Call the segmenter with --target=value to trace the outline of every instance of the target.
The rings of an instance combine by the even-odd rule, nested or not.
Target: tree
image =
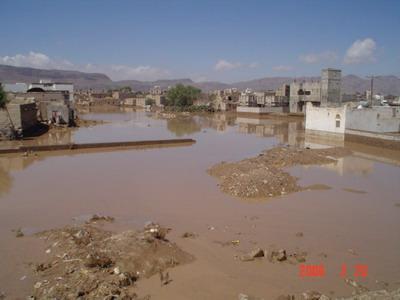
[[[145,105],[147,106],[148,105],[152,106],[155,105],[155,100],[150,98],[146,98],[145,101]]]
[[[176,86],[168,90],[166,97],[167,98],[166,105],[169,106],[173,106],[184,107],[193,105],[193,101],[197,99],[201,92],[201,90],[192,86],[185,86],[181,84],[177,84]]]
[[[5,110],[7,114],[9,121],[11,125],[11,129],[15,132],[15,128],[8,110],[7,105],[7,104],[9,101],[7,97],[7,95],[3,88],[1,84],[0,85],[0,108],[1,110]]]

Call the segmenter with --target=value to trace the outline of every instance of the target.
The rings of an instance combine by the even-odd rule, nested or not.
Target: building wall
[[[7,108],[9,113],[15,129],[20,129],[24,131],[28,129],[37,124],[37,112],[35,103],[26,103],[20,104],[8,103]],[[11,125],[8,116],[7,112],[4,110],[0,110],[0,129],[10,128]]]
[[[306,130],[323,131],[332,133],[337,134],[345,134],[346,118],[346,107],[315,107],[309,102],[306,107],[306,119],[305,126]]]
[[[164,96],[160,94],[148,94],[146,97],[154,100],[156,106],[160,106],[165,105],[166,100],[165,96]]]
[[[386,106],[359,109],[351,108],[347,106],[335,107],[313,107],[310,102],[307,106],[305,127],[307,131],[319,131],[343,135],[348,133],[351,134],[362,134],[363,132],[382,133],[400,133],[400,107],[384,107]]]
[[[305,112],[305,102],[309,102],[320,103],[321,99],[321,87],[320,82],[292,82],[290,86],[290,112]]]
[[[36,103],[53,101],[60,102],[67,104],[69,101],[69,96],[67,92],[59,91],[50,91],[48,92],[31,92],[22,94],[18,94],[15,96],[28,97],[34,97]]]
[[[145,101],[146,103],[146,98],[144,97],[136,97],[136,106],[143,107],[145,107],[146,106]]]
[[[123,105],[130,106],[136,106],[136,98],[126,98],[123,103],[125,104]]]
[[[16,93],[25,93],[28,89],[28,85],[25,83],[4,83],[0,85],[2,85],[5,92]]]
[[[288,111],[288,107],[252,107],[238,106],[236,110],[237,110],[238,113],[253,113],[257,114],[274,113],[287,113]]]
[[[69,101],[74,102],[74,88],[73,84],[67,83],[62,83],[44,82],[41,82],[37,83],[32,83],[29,85],[29,89],[34,88],[34,87],[41,88],[46,91],[68,91],[69,96],[68,97]]]
[[[382,107],[377,107],[358,109],[347,109],[346,114],[346,129],[355,130],[375,132],[383,133],[396,132],[400,132],[400,107],[392,107],[380,106]]]
[[[239,96],[239,105],[242,106],[255,106],[257,105],[257,101],[255,95],[251,93],[241,93]]]
[[[321,105],[324,106],[330,103],[341,103],[341,70],[333,69],[323,69],[321,75]]]
[[[341,102],[341,70],[333,69],[328,68],[321,71],[321,82],[293,82],[290,86],[290,112],[305,112],[305,103],[312,102],[321,106],[326,106],[333,103],[337,104]]]

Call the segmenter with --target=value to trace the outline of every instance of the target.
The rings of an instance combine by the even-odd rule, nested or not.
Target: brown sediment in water
[[[324,149],[308,149],[285,147],[277,147],[272,149],[265,151],[256,157],[242,160],[238,162],[229,163],[223,162],[215,165],[208,170],[209,174],[218,178],[220,182],[219,186],[222,191],[231,195],[243,198],[257,198],[272,197],[299,191],[311,188],[309,187],[302,187],[297,184],[297,179],[282,169],[298,165],[308,165],[325,164],[335,162],[337,158],[350,155],[352,151],[340,147]]]
[[[109,123],[109,122],[102,120],[95,120],[87,119],[77,118],[76,122],[76,126],[79,127],[88,127],[100,125]]]
[[[352,193],[361,194],[365,194],[368,192],[361,190],[360,190],[349,188],[343,188],[343,192],[344,191]]]
[[[310,185],[306,187],[305,188],[305,189],[310,190],[328,190],[333,189],[329,186],[324,184],[314,184]]]
[[[34,265],[34,270],[41,279],[34,284],[33,293],[34,299],[76,299],[81,297],[87,299],[145,299],[137,296],[135,292],[135,282],[143,278],[147,278],[156,274],[160,274],[161,284],[168,284],[170,280],[167,269],[194,261],[193,256],[185,252],[166,239],[166,235],[170,230],[155,223],[150,223],[141,231],[129,230],[116,234],[90,224],[46,231],[36,235],[45,240],[49,247],[46,251],[48,259],[42,263]]]

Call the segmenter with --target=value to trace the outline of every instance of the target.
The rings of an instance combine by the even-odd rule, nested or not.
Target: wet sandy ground
[[[196,116],[173,120],[154,119],[150,114],[142,112],[114,112],[87,115],[86,118],[99,118],[111,122],[90,128],[81,128],[66,138],[78,142],[85,142],[188,137],[196,139],[197,143],[190,147],[124,151],[53,156],[36,158],[32,157],[1,158],[0,196],[0,290],[13,299],[23,299],[29,295],[36,280],[27,263],[45,259],[45,244],[30,235],[17,239],[13,230],[21,227],[27,233],[71,224],[76,216],[94,213],[115,216],[116,222],[110,227],[116,231],[133,228],[141,228],[146,221],[153,220],[172,228],[171,240],[196,257],[195,262],[170,270],[171,284],[161,287],[158,276],[139,282],[137,294],[149,294],[155,299],[237,299],[239,292],[271,300],[282,294],[298,294],[311,288],[330,296],[349,296],[353,291],[339,275],[343,263],[347,265],[349,278],[354,279],[370,289],[384,288],[386,283],[389,290],[400,287],[400,210],[399,203],[400,153],[350,145],[355,154],[330,165],[292,168],[290,173],[300,178],[300,185],[324,184],[330,186],[330,190],[304,191],[263,201],[246,201],[223,194],[219,189],[215,180],[205,172],[210,166],[221,161],[235,161],[256,155],[265,149],[281,143],[302,146],[310,142],[304,135],[301,121],[263,120],[240,118],[230,115]],[[325,264],[326,276],[319,278],[300,278],[298,265],[270,263],[266,260],[242,262],[234,257],[252,249],[257,246],[285,248],[289,251],[297,248],[308,253],[306,264]],[[354,264],[368,264],[369,271],[367,278],[353,278]],[[200,235],[194,239],[181,239],[181,233],[191,231]],[[240,244],[223,247],[220,243],[238,239]],[[295,236],[302,231],[303,237]]]

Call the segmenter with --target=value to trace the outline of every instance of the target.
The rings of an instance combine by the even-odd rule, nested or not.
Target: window
[[[341,118],[339,114],[337,114],[335,119],[336,123],[336,128],[340,128],[340,124]]]

